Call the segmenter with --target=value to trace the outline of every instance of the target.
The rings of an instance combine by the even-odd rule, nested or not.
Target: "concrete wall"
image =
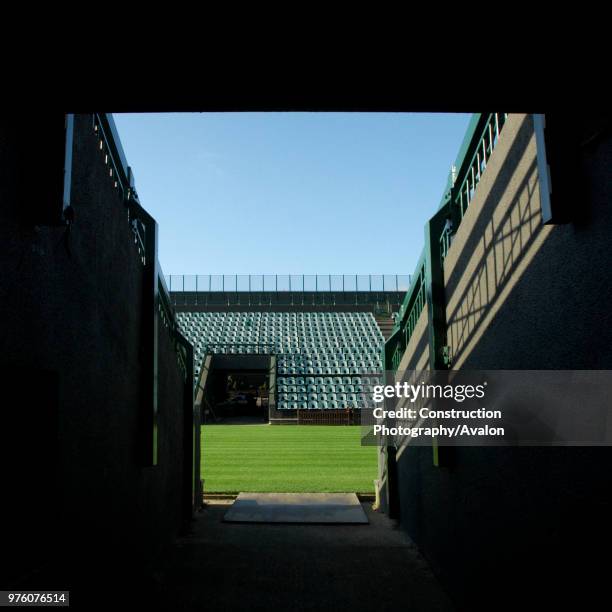
[[[3,390],[17,393],[10,407],[14,431],[11,442],[13,494],[11,498],[14,559],[8,575],[16,586],[27,579],[43,586],[36,574],[62,576],[63,586],[69,573],[102,581],[107,573],[121,574],[121,568],[134,572],[162,549],[179,528],[181,519],[181,488],[183,465],[183,381],[168,330],[159,324],[159,465],[143,468],[138,452],[141,439],[140,389],[142,330],[142,268],[125,209],[98,146],[89,115],[76,116],[72,197],[75,219],[70,229],[33,226],[23,221],[24,191],[34,198],[47,197],[45,186],[39,184],[38,166],[49,162],[46,150],[55,143],[44,140],[44,117],[24,118],[24,123],[40,120],[36,130],[20,130],[20,125],[2,125],[0,138],[1,180],[0,264],[3,274],[0,319],[2,323],[0,366],[4,375]],[[15,143],[26,138],[34,163],[23,170],[27,160],[15,156]],[[31,179],[25,183],[17,179],[25,174]]]
[[[609,169],[612,163],[612,141],[609,136],[581,152],[581,166],[576,168],[582,199],[575,202],[575,223],[547,227],[541,224],[532,117],[511,114],[444,263],[448,337],[455,369],[612,369],[612,199]],[[536,604],[568,603],[574,595],[584,602],[606,585],[597,555],[612,542],[609,518],[612,514],[612,450],[608,448],[440,448],[440,468],[433,465],[431,448],[409,447],[397,456],[401,523],[419,547],[462,609],[502,609],[513,602],[527,610]],[[402,367],[421,361],[415,340],[402,361]]]

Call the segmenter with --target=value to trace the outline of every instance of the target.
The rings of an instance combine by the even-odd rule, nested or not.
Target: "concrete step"
[[[394,323],[390,316],[381,316],[377,315],[375,318],[380,330],[384,337],[386,341],[393,331]]]

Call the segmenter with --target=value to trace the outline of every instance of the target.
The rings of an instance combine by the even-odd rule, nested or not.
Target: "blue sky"
[[[165,114],[114,114],[128,162],[133,169],[140,201],[160,224],[159,259],[165,274],[351,274],[412,273],[423,246],[424,224],[436,209],[469,121],[468,114],[375,113],[174,113]]]

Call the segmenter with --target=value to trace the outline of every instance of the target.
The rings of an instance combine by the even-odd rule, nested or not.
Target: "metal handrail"
[[[500,135],[508,117],[508,113],[491,113],[481,117],[478,130],[472,138],[456,179],[451,186],[449,197],[451,201],[452,218],[442,232],[439,239],[442,261],[446,257],[454,236],[469,205],[475,196],[478,185],[484,173],[494,149],[499,141]]]
[[[447,254],[453,238],[474,195],[493,151],[499,140],[502,129],[508,117],[508,113],[490,113],[492,114],[474,115],[459,153],[460,158],[452,168],[447,186],[440,203],[440,208],[450,203],[451,214],[438,239],[442,262]],[[416,266],[416,272],[411,278],[410,286],[398,311],[392,335],[386,340],[384,353],[389,356],[384,367],[396,370],[413,333],[421,313],[426,304],[426,284],[425,253],[424,250]]]
[[[388,344],[393,338],[394,346],[391,358],[391,363],[393,370],[397,369],[403,353],[409,342],[421,313],[426,304],[425,285],[425,266],[423,262],[420,268],[410,292],[407,296],[407,300],[402,306],[396,320],[393,334],[387,341]]]

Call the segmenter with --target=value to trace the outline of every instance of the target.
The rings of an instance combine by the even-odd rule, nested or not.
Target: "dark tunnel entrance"
[[[268,422],[268,412],[270,400],[270,356],[246,355],[213,355],[205,387],[205,402],[202,408],[202,424],[259,424]]]

